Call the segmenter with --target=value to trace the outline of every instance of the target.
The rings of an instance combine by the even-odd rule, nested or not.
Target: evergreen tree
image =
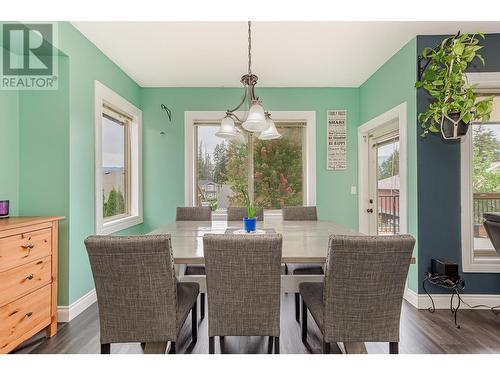
[[[221,185],[225,183],[227,179],[226,173],[227,161],[227,155],[226,144],[223,142],[215,146],[213,158],[214,159],[213,174],[213,181]]]
[[[106,203],[106,208],[104,213],[104,217],[110,217],[116,215],[117,209],[117,192],[115,188],[113,187],[109,194],[108,199]]]

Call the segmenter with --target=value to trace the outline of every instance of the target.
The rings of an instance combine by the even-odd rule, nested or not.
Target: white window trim
[[[473,217],[472,213],[473,207],[472,170],[472,129],[470,129],[466,136],[462,137],[460,142],[461,176],[461,237],[462,259],[462,266],[463,272],[492,273],[500,273],[500,257],[474,257]],[[500,72],[488,73],[467,73],[469,84],[476,84],[478,89],[482,91],[500,91]]]
[[[95,218],[96,234],[110,234],[143,223],[142,173],[142,111],[113,91],[98,81],[95,81]],[[123,217],[105,222],[103,217],[102,176],[102,149],[101,145],[102,135],[102,104],[106,102],[130,115],[133,119],[130,125],[130,185],[131,213],[128,217]]]
[[[369,233],[369,217],[365,214],[368,208],[369,174],[369,160],[367,144],[368,135],[376,129],[385,125],[394,120],[398,121],[399,131],[399,147],[400,153],[399,158],[400,164],[399,168],[400,178],[400,233],[404,234],[408,233],[408,153],[407,126],[407,103],[405,102],[387,111],[358,127],[358,183],[359,231],[363,233]]]
[[[273,120],[277,122],[282,121],[306,121],[306,137],[304,145],[306,164],[305,205],[312,206],[316,205],[316,111],[271,111]],[[195,163],[194,150],[196,150],[194,127],[195,123],[201,121],[220,121],[225,115],[225,111],[184,111],[185,125],[184,133],[185,137],[185,206],[193,206],[195,201],[194,191],[195,175]],[[240,118],[245,117],[245,112],[240,111],[235,114]]]

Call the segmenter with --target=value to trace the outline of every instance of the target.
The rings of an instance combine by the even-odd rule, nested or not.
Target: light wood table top
[[[272,229],[283,236],[282,263],[321,263],[325,262],[329,237],[331,234],[360,235],[360,233],[331,221],[284,221],[279,217],[265,217],[264,221],[257,223],[257,229]],[[242,229],[242,222],[229,222],[220,220],[208,222],[186,221],[173,222],[154,231],[150,234],[171,234],[173,251],[176,264],[203,264],[203,235],[209,233],[224,234],[227,229]]]

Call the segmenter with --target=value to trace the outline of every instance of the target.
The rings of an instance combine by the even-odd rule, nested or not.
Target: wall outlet
[[[351,195],[356,195],[357,193],[357,187],[355,186],[351,186]]]

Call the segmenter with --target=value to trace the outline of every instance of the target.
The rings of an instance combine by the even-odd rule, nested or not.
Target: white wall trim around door
[[[69,322],[80,314],[97,301],[97,298],[95,289],[93,289],[68,306],[58,306],[57,314],[58,322]]]
[[[478,309],[490,309],[486,306],[492,307],[496,306],[500,306],[500,295],[476,294],[461,294],[462,300],[471,306],[482,305],[486,305],[477,308]],[[405,300],[418,309],[427,309],[433,306],[428,294],[418,294],[414,291],[408,288],[406,288],[404,295]],[[450,309],[450,302],[451,294],[431,294],[432,298],[433,298],[436,309]],[[467,310],[471,308],[462,302],[460,309]],[[456,306],[457,302],[456,297],[455,299],[454,306]]]
[[[369,170],[368,151],[367,145],[368,139],[368,134],[377,128],[383,126],[392,121],[397,120],[399,125],[400,161],[400,234],[408,233],[408,206],[408,174],[407,117],[407,103],[405,102],[387,111],[358,127],[358,196],[359,218],[359,231],[365,233],[369,233],[369,219],[366,213],[368,206],[368,193],[369,189],[368,185],[369,181],[368,174]]]

